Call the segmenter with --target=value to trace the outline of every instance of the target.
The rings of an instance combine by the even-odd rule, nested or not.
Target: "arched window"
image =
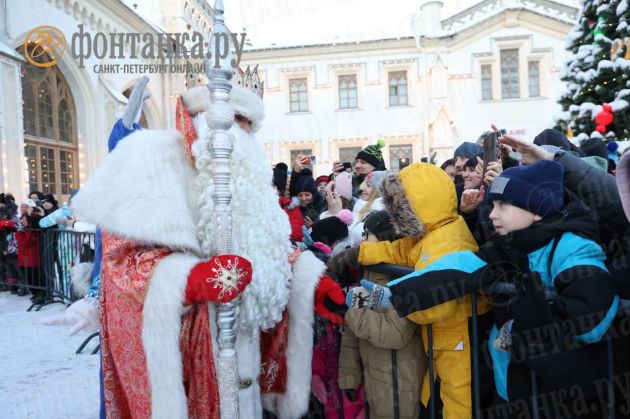
[[[71,190],[78,187],[77,159],[78,151],[77,142],[76,111],[71,91],[63,75],[56,66],[44,68],[25,63],[22,68],[22,87],[26,169],[30,192],[36,190],[53,194],[59,199],[64,199],[69,195]],[[24,47],[20,46],[17,51],[24,55]],[[35,48],[37,44],[29,44],[27,48]],[[46,55],[38,59],[49,59]]]

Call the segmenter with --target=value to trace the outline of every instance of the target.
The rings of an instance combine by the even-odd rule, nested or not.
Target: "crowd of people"
[[[44,251],[54,252],[51,260],[59,264],[61,259],[55,254],[62,250],[55,242],[50,249],[46,249],[43,237],[44,231],[55,229],[63,230],[74,228],[77,221],[70,206],[66,202],[60,205],[53,194],[47,194],[37,191],[33,191],[17,205],[13,194],[0,194],[0,282],[3,288],[19,296],[29,296],[35,305],[44,303],[47,297],[43,268]],[[73,190],[70,199],[77,191]]]
[[[359,151],[354,162],[334,162],[330,175],[313,178],[310,157],[299,155],[290,167],[284,163],[275,164],[272,177],[281,204],[292,224],[291,241],[299,248],[311,250],[327,264],[327,277],[341,286],[344,294],[318,301],[332,312],[327,316],[316,315],[311,417],[424,418],[429,401],[429,353],[432,349],[435,400],[444,418],[470,418],[478,408],[493,418],[533,414],[534,387],[540,417],[604,417],[606,413],[607,352],[605,338],[614,336],[615,378],[628,376],[627,336],[618,333],[621,301],[628,296],[628,223],[621,200],[629,193],[618,189],[626,175],[616,144],[590,138],[577,147],[560,132],[548,128],[530,142],[503,134],[494,127],[473,142],[463,142],[440,168],[430,163],[415,163],[399,171],[387,171],[379,143]],[[370,267],[384,263],[413,267],[414,272],[397,280]],[[473,407],[473,351],[477,351],[480,405]],[[499,139],[495,161],[484,161],[484,144],[493,134]],[[496,282],[512,284],[513,293],[490,293]],[[617,396],[616,409],[630,409],[626,393]],[[478,321],[478,336],[473,338],[472,316]],[[428,347],[427,325],[431,325],[433,348]],[[472,293],[479,297],[473,313]],[[473,340],[481,343],[479,348],[471,348]]]
[[[494,127],[474,141],[462,143],[441,167],[428,163],[416,163],[399,170],[386,170],[381,143],[364,147],[352,162],[334,162],[330,175],[313,177],[311,157],[300,155],[289,165],[278,162],[272,171],[279,204],[290,220],[292,245],[312,252],[327,265],[316,292],[310,418],[408,418],[429,417],[430,396],[444,418],[471,418],[478,409],[487,417],[514,417],[531,414],[536,405],[540,417],[605,417],[608,402],[606,390],[609,356],[605,339],[614,338],[614,386],[617,395],[616,410],[630,411],[630,394],[623,384],[630,375],[627,333],[620,315],[623,300],[630,297],[629,274],[630,159],[599,139],[589,139],[578,147],[556,130],[544,130],[532,143],[504,134]],[[0,195],[1,282],[12,292],[40,303],[46,298],[42,268],[42,229],[82,229],[68,203],[60,206],[54,196],[33,192],[18,205],[10,194]],[[413,272],[398,279],[375,266],[383,263],[411,267]],[[498,138],[496,160],[488,161],[484,150],[490,138]],[[492,292],[494,284],[512,284],[512,292]],[[474,403],[473,388],[478,383],[479,405]],[[52,250],[59,264],[62,244]]]

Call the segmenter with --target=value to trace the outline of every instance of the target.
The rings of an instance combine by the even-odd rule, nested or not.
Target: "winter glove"
[[[512,303],[510,308],[515,322],[514,326],[517,330],[522,331],[548,325],[554,321],[552,311],[549,304],[546,299],[545,291],[541,281],[540,276],[537,272],[522,273],[521,287],[516,298]]]
[[[346,298],[346,306],[354,308],[388,308],[392,307],[391,298],[392,294],[388,287],[375,284],[367,280],[363,279],[360,282],[361,287],[356,287],[350,290]]]
[[[224,303],[229,302],[238,297],[251,281],[252,277],[252,267],[250,262],[246,259],[242,257],[234,255],[213,256],[209,261],[198,263],[191,271],[188,277],[185,295],[185,305],[189,305],[197,303],[214,302],[220,302]]]
[[[535,272],[523,274],[519,292],[511,304],[510,308],[514,321],[512,328],[512,351],[520,360],[538,356],[547,351],[558,342],[561,334],[557,324],[554,324],[554,317],[550,306],[545,297],[544,288],[541,283],[539,274]]]
[[[315,291],[315,310],[318,315],[336,324],[343,324],[343,317],[334,313],[330,310],[332,302],[338,305],[344,304],[345,299],[344,294],[340,286],[331,278],[327,275],[322,275],[319,283]]]
[[[91,331],[97,331],[99,328],[99,318],[98,299],[91,297],[86,297],[75,302],[60,314],[44,317],[39,321],[45,325],[64,325],[71,326],[67,336],[73,336],[82,330]]]
[[[345,268],[358,268],[358,260],[360,248],[358,246],[347,249],[332,257],[327,263],[327,268],[330,272],[337,273],[343,273],[345,270]]]

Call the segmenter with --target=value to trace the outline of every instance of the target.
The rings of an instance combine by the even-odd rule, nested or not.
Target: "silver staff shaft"
[[[211,133],[209,146],[212,160],[213,199],[214,205],[213,217],[214,247],[218,255],[230,253],[232,245],[232,222],[230,210],[230,167],[232,147],[229,131],[233,123],[235,113],[228,101],[231,87],[229,82],[232,76],[231,54],[228,42],[221,42],[230,36],[224,23],[224,8],[222,0],[216,0],[213,32],[209,42],[210,57],[205,61],[205,69],[210,81],[208,86],[212,101],[211,110],[206,117]],[[239,417],[239,380],[237,354],[235,349],[236,337],[235,325],[236,321],[234,304],[224,303],[218,307],[218,338],[219,350],[217,374],[219,388],[221,419],[235,419]],[[228,50],[220,51],[221,45]],[[224,57],[217,61],[216,57]]]

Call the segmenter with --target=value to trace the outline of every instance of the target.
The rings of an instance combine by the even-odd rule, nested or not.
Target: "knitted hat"
[[[463,156],[469,158],[469,159],[476,156],[482,156],[483,152],[480,146],[474,143],[468,142],[464,142],[456,148],[454,153],[454,157]]]
[[[323,219],[316,222],[312,225],[311,238],[315,241],[321,242],[331,247],[336,242],[345,238],[348,236],[348,226],[336,216],[332,216]]]
[[[380,241],[394,241],[399,238],[391,221],[390,215],[385,210],[381,210],[370,213],[364,221],[364,229],[366,232],[374,234]]]
[[[540,216],[545,217],[560,212],[564,206],[563,195],[563,168],[559,162],[544,160],[532,165],[524,165],[507,169],[495,179],[490,188],[488,199],[492,201],[496,200],[506,202]]]
[[[382,154],[381,149],[385,145],[383,140],[379,138],[377,144],[367,146],[362,150],[358,153],[355,159],[359,159],[363,160],[371,165],[375,167],[375,170],[386,170],[386,168]]]
[[[309,192],[313,194],[317,193],[317,189],[313,178],[309,176],[299,176],[296,183],[295,188],[295,193],[296,195],[301,192]]]
[[[281,163],[276,164],[273,170],[273,183],[280,193],[284,193],[286,189],[287,178],[288,174],[288,167],[285,163],[279,162]]]
[[[351,175],[347,172],[340,172],[335,177],[335,189],[339,196],[346,199],[350,202],[352,199],[352,180]]]
[[[371,185],[374,189],[379,190],[381,186],[387,175],[387,171],[373,171],[369,173],[368,173],[365,178],[365,182]]]
[[[581,157],[585,156],[584,152],[571,143],[562,132],[554,129],[545,129],[534,138],[534,144],[541,146],[548,145],[554,146],[566,151],[572,151],[577,153]]]
[[[318,185],[321,183],[325,182],[326,183],[330,182],[330,177],[325,175],[324,175],[317,177],[315,180],[315,184]]]
[[[608,160],[608,151],[605,143],[601,139],[595,138],[591,138],[586,140],[581,143],[580,147],[587,156],[598,156]]]
[[[618,143],[615,141],[611,141],[607,143],[608,159],[614,161],[616,166],[617,165],[619,161],[619,156],[617,152],[619,147]]]

